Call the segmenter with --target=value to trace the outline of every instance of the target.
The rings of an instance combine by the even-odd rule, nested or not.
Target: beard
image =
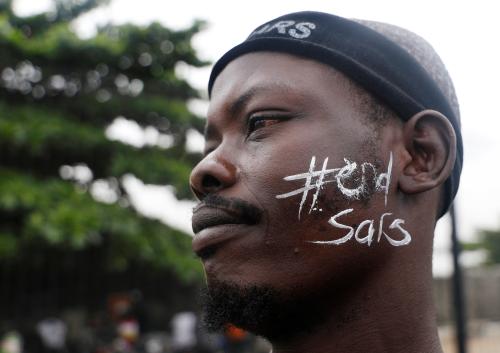
[[[263,286],[240,286],[232,283],[218,282],[211,282],[209,287],[202,290],[203,322],[206,328],[211,332],[223,330],[227,324],[232,324],[238,327],[276,342],[288,340],[292,337],[296,338],[313,333],[317,327],[323,322],[327,315],[328,310],[325,310],[325,303],[320,296],[309,293],[300,296],[281,292],[274,288]],[[289,293],[303,293],[303,290],[293,290]]]

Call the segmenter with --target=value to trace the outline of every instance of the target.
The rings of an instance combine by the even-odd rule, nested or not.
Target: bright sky
[[[202,58],[214,61],[226,51],[243,40],[255,27],[268,20],[288,12],[304,10],[315,10],[328,12],[347,17],[367,19],[391,23],[412,30],[428,40],[442,57],[454,81],[461,108],[465,158],[460,190],[456,200],[461,239],[471,239],[477,228],[500,227],[500,184],[497,179],[500,174],[500,140],[497,136],[500,129],[500,117],[498,111],[498,85],[500,77],[500,48],[497,37],[500,31],[495,1],[481,0],[474,1],[426,0],[408,2],[399,0],[353,0],[321,1],[317,0],[259,1],[199,1],[189,0],[175,1],[145,0],[138,1],[114,0],[110,5],[93,11],[77,22],[76,27],[82,35],[90,35],[95,29],[95,24],[132,22],[138,24],[147,24],[155,20],[174,28],[187,27],[194,18],[208,20],[209,27],[195,38],[194,44]],[[148,196],[135,200],[148,214],[164,219],[167,223],[174,218],[177,226],[183,229],[190,228],[190,203],[184,202],[178,207],[167,188],[155,187],[146,191],[139,181],[129,179],[128,184],[135,190],[140,190]],[[434,269],[436,274],[443,275],[450,272],[450,260],[447,254],[449,243],[449,229],[446,219],[439,224],[436,234],[435,263]],[[21,14],[35,13],[47,8],[50,0],[16,0],[16,11]],[[183,68],[182,72],[194,86],[204,90],[209,74],[209,69],[196,70]],[[172,217],[173,208],[181,210],[181,216]]]

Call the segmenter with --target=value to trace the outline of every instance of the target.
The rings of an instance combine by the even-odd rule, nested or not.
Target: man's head
[[[215,326],[230,322],[277,340],[312,329],[317,324],[334,318],[338,324],[356,319],[370,308],[369,302],[385,288],[396,295],[406,283],[422,281],[430,275],[432,233],[437,215],[449,206],[457,184],[455,154],[458,119],[447,99],[430,76],[420,77],[425,71],[406,51],[375,32],[354,22],[319,13],[299,13],[285,16],[260,27],[241,45],[228,52],[214,67],[209,85],[211,97],[207,124],[205,157],[192,172],[191,185],[201,204],[194,210],[193,227],[196,233],[193,246],[204,262],[208,285],[209,313]],[[395,68],[385,61],[388,57],[393,59]]]

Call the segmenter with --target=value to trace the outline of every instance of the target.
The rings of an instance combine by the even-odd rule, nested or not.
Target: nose
[[[190,185],[193,192],[198,199],[201,200],[210,193],[217,193],[224,189],[228,188],[236,183],[238,176],[238,171],[234,164],[223,158],[214,151],[208,155],[195,166],[190,175]]]

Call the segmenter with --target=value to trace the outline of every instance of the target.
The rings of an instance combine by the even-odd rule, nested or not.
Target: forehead
[[[346,100],[352,100],[350,87],[352,87],[351,81],[342,74],[330,67],[315,61],[284,53],[270,52],[257,52],[246,54],[237,58],[228,64],[216,79],[211,94],[211,99],[209,107],[209,117],[222,111],[226,111],[242,100],[248,100],[253,97],[272,99],[284,99],[315,103],[319,103],[323,100],[329,100],[333,97]]]

